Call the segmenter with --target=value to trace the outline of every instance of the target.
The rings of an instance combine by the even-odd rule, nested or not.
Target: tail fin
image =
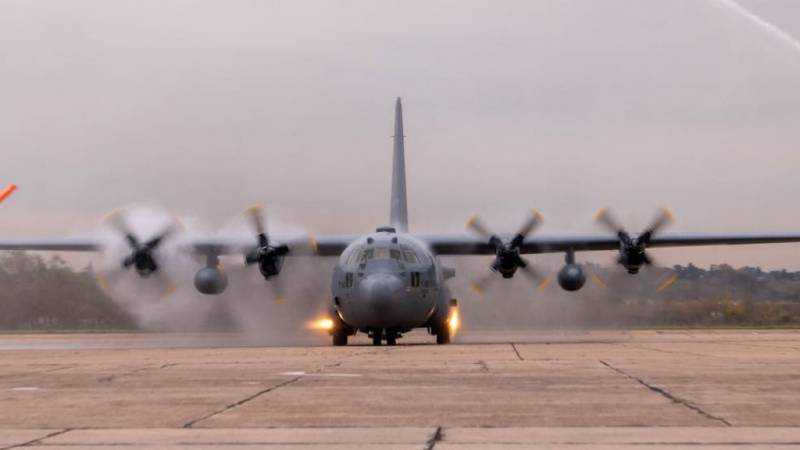
[[[408,232],[407,194],[406,189],[405,159],[404,156],[404,140],[401,98],[397,98],[396,102],[393,144],[393,163],[391,197],[390,224],[396,228],[398,232]]]

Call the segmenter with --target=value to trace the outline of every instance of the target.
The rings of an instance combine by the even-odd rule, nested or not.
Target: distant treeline
[[[77,272],[56,255],[45,261],[41,256],[15,252],[0,253],[0,329],[13,330],[38,329],[132,329],[136,327],[131,317],[107,296],[98,286],[94,277],[89,268]]]
[[[745,267],[737,269],[725,264],[713,265],[705,270],[690,264],[686,266],[675,266],[670,269],[660,268],[646,269],[643,275],[644,282],[621,272],[616,268],[593,268],[601,277],[606,276],[611,280],[603,298],[615,319],[610,321],[621,325],[654,326],[783,326],[800,325],[800,272],[790,272],[785,270],[765,271],[757,267]]]
[[[487,302],[472,298],[465,293],[459,293],[465,309],[470,308],[474,317],[482,317],[488,325],[495,324],[529,326],[785,326],[800,325],[800,272],[766,271],[752,267],[736,269],[727,265],[716,265],[703,269],[691,265],[648,269],[638,276],[630,276],[617,267],[603,267],[589,264],[585,267],[591,281],[579,293],[565,293],[552,285],[545,294],[526,290],[522,281],[513,289],[496,293]],[[37,255],[20,252],[0,252],[0,330],[56,329],[136,329],[137,325],[133,317],[99,288],[90,267],[80,270],[74,269],[57,256],[45,259]],[[213,314],[225,315],[223,304]]]

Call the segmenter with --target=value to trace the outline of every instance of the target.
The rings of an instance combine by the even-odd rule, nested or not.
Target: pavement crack
[[[524,359],[519,352],[515,344],[516,343],[510,343],[511,346],[515,353],[517,357],[520,361],[524,361]]]
[[[480,366],[481,370],[485,372],[489,372],[489,368],[486,362],[482,360],[478,360],[475,364],[479,366]]]
[[[616,345],[623,346],[645,350],[650,351],[671,354],[675,354],[696,356],[705,358],[708,357],[718,357],[718,355],[713,355],[696,353],[692,352],[682,351],[675,351],[649,347],[645,345],[637,345],[629,343],[611,343],[612,345]]]
[[[703,416],[708,419],[724,424],[726,426],[733,426],[730,422],[721,417],[715,416],[703,410],[703,409],[687,400],[676,396],[664,389],[650,384],[642,379],[632,375],[618,368],[603,360],[597,360],[602,364],[612,370],[628,378],[637,382],[648,389],[666,398],[674,403],[679,404]]]
[[[425,450],[433,450],[438,442],[442,441],[444,437],[443,428],[442,426],[438,426],[433,434],[426,443]]]
[[[179,365],[176,363],[166,363],[156,367],[149,366],[135,369],[126,372],[115,374],[109,375],[104,377],[98,378],[96,381],[106,383],[111,382],[119,378],[134,375],[138,373],[150,370],[160,370]]]
[[[56,436],[61,435],[73,430],[72,428],[68,428],[55,431],[50,433],[46,435],[20,444],[16,444],[0,448],[0,450],[8,450],[16,448],[27,447],[37,445],[45,440]]]
[[[198,423],[237,407],[249,402],[263,395],[285,386],[297,382],[304,377],[301,375],[259,391],[245,398],[214,411],[206,415],[190,421],[184,424],[181,428],[191,428]]]

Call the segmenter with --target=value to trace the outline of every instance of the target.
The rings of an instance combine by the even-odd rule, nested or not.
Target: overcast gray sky
[[[0,11],[0,183],[16,182],[21,188],[0,210],[2,237],[58,237],[86,233],[108,210],[137,201],[155,202],[220,227],[253,203],[265,203],[275,217],[321,232],[363,232],[387,221],[393,102],[396,95],[404,98],[411,230],[458,231],[472,211],[481,213],[500,230],[512,231],[531,206],[541,210],[547,219],[543,232],[598,231],[590,220],[599,208],[611,205],[632,228],[646,224],[657,207],[670,206],[678,220],[675,231],[800,231],[798,120],[800,116],[800,51],[721,2],[712,0],[390,1],[2,1]],[[664,263],[714,262],[800,268],[798,246],[657,251]],[[800,38],[800,5],[794,0],[742,0],[742,7]]]

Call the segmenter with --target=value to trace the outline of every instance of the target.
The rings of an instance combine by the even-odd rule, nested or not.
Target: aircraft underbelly
[[[433,296],[428,293],[424,295],[420,292],[410,292],[406,294],[389,298],[371,297],[356,297],[341,301],[338,310],[346,324],[361,329],[374,329],[378,328],[407,330],[423,326],[429,318],[434,307]]]

